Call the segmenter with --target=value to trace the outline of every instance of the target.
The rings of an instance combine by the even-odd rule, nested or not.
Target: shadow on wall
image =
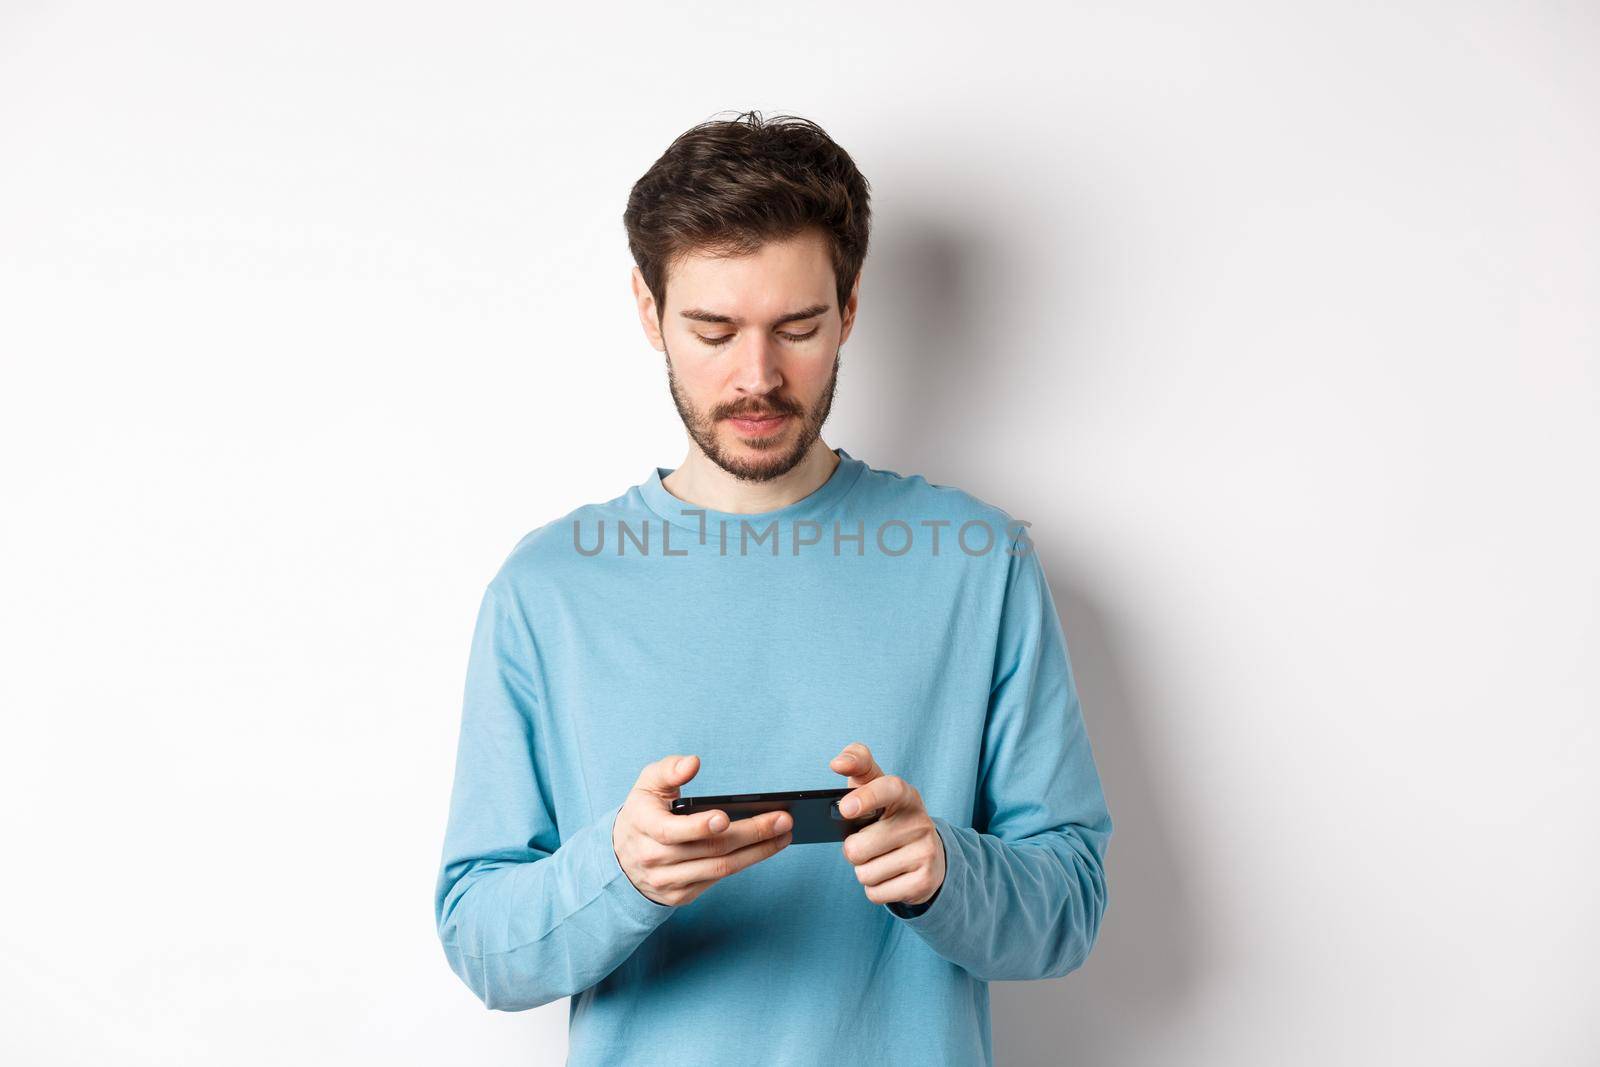
[[[1072,378],[1072,346],[1050,348],[992,340],[1006,334],[1005,324],[1037,320],[1039,299],[1050,299],[1053,315],[1061,311],[1061,277],[1027,277],[1002,244],[1004,235],[964,226],[947,213],[916,212],[897,218],[874,250],[863,285],[863,304],[874,335],[871,364],[853,368],[851,387],[878,398],[862,451],[894,469],[933,469],[984,499],[1002,501],[1017,495],[1004,473],[988,467],[1001,421],[1034,412],[1022,425],[1038,427],[1052,439],[1024,444],[1032,477],[1073,449],[1070,425],[1061,425],[1057,400]],[[995,1060],[1004,1067],[1139,1064],[1149,1048],[1147,1035],[1174,1018],[1196,986],[1198,922],[1173,854],[1160,783],[1153,779],[1139,724],[1151,718],[1130,694],[1131,665],[1118,662],[1115,642],[1087,587],[1074,576],[1066,506],[1053,515],[1028,513],[1059,613],[1114,827],[1106,858],[1109,903],[1095,949],[1084,967],[1059,980],[991,983]],[[1052,486],[1032,486],[1027,496],[1048,505],[1063,498]],[[1056,395],[1039,395],[1027,383],[1053,381]]]
[[[1004,284],[1001,265],[991,261],[994,246],[988,238],[954,220],[920,211],[902,212],[872,251],[862,277],[861,320],[842,356],[839,395],[847,403],[864,397],[871,415],[859,421],[860,453],[877,466],[904,471],[941,471],[962,474],[974,443],[993,435],[993,415],[1009,390],[989,351],[996,343],[981,336],[983,324],[996,321],[995,308],[981,303]]]
[[[1004,1066],[1148,1064],[1149,1044],[1140,1034],[1160,1029],[1178,1013],[1198,981],[1198,932],[1192,898],[1177,867],[1163,811],[1163,792],[1152,778],[1139,727],[1141,712],[1129,698],[1124,665],[1119,663],[1101,617],[1083,595],[1057,577],[1050,582],[1067,637],[1069,655],[1113,823],[1113,834],[1106,855],[1108,903],[1097,944],[1084,967],[1061,979],[1033,982],[998,982],[990,984],[996,1063]],[[1047,558],[1064,559],[1058,550]]]

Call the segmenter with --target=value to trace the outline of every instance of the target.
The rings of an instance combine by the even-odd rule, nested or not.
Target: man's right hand
[[[773,855],[788,845],[792,837],[792,816],[783,811],[732,821],[720,809],[689,816],[672,814],[669,803],[679,796],[679,787],[694,777],[699,767],[698,756],[669,756],[645,767],[618,813],[613,829],[613,848],[623,871],[641,894],[661,905],[677,906],[691,902],[716,882]]]

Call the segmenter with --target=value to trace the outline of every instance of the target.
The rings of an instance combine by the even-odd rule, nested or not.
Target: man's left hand
[[[919,791],[899,777],[883,774],[866,745],[853,742],[829,763],[833,770],[847,776],[853,791],[839,799],[840,813],[851,819],[862,813],[882,809],[882,815],[873,823],[847,836],[842,848],[869,900],[879,904],[899,902],[914,906],[931,900],[942,886],[946,871],[944,848],[938,830],[925,809]]]

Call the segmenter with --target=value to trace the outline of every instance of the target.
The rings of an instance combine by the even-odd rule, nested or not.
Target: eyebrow
[[[690,308],[679,312],[683,317],[701,322],[740,325],[739,319],[698,308]],[[831,304],[817,304],[784,315],[775,320],[773,325],[781,325],[794,321],[812,318],[831,310]]]

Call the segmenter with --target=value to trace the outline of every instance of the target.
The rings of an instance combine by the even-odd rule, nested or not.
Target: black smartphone
[[[853,818],[845,818],[838,810],[837,801],[855,790],[851,788],[827,789],[712,796],[680,797],[670,802],[673,814],[691,815],[712,810],[722,810],[732,822],[777,810],[787,810],[794,821],[791,844],[840,842],[857,830],[879,820],[882,810],[863,813]]]

